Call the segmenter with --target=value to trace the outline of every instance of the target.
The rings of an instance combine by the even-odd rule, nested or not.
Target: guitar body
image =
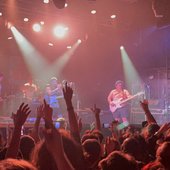
[[[125,103],[140,95],[144,94],[144,92],[140,92],[128,98],[123,100],[121,97],[121,99],[113,100],[110,104],[110,110],[113,114],[118,108],[122,108],[124,106],[124,102]]]
[[[111,102],[110,107],[110,111],[113,113],[119,108],[123,107],[122,106],[120,103],[122,99],[118,99],[120,100],[115,100]]]

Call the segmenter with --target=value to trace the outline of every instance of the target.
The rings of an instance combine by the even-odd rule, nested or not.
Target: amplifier
[[[170,122],[170,113],[165,111],[164,109],[150,109],[151,112],[158,124],[162,125],[163,124],[167,122]],[[131,109],[130,122],[132,124],[141,124],[143,120],[144,122],[146,119],[144,111],[140,108],[133,108]]]

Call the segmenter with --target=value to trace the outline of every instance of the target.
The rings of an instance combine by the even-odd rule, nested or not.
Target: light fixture
[[[49,4],[49,0],[43,0],[43,2],[47,4],[48,2]]]
[[[63,38],[67,33],[68,31],[68,27],[63,26],[61,25],[57,25],[54,29],[54,35],[59,38]]]
[[[111,19],[115,19],[116,17],[116,15],[111,15],[110,17]]]
[[[96,10],[92,10],[91,13],[92,14],[96,14],[97,11]]]
[[[24,22],[28,22],[30,20],[28,18],[24,18]]]
[[[41,30],[41,25],[37,23],[32,26],[34,27],[32,27],[35,32],[40,32]]]

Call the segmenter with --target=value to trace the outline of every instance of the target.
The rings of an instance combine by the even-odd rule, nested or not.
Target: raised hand
[[[12,117],[14,122],[14,126],[17,127],[22,127],[31,111],[28,105],[29,104],[26,104],[22,103],[16,113],[17,114],[12,113]]]
[[[63,86],[63,92],[64,98],[66,102],[66,104],[70,104],[70,103],[72,99],[73,93],[73,89],[69,86],[68,85],[66,81],[65,86],[64,88]]]
[[[145,112],[149,111],[148,100],[142,100],[144,101],[140,101],[140,104],[143,109]]]
[[[46,128],[50,128],[50,127],[52,123],[52,114],[53,110],[52,109],[49,105],[49,104],[46,103],[45,98],[44,101],[44,105],[43,109],[44,117],[43,117],[45,121]]]
[[[101,109],[97,108],[95,103],[93,108],[91,108],[91,111],[96,115],[94,116],[99,116],[99,115],[101,111]]]
[[[37,108],[37,117],[40,118],[44,117],[44,112],[43,108],[44,106],[43,105],[39,105]]]

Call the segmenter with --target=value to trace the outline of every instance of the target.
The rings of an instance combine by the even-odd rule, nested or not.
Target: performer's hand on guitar
[[[117,105],[113,102],[110,102],[110,105],[114,107],[115,106]]]

